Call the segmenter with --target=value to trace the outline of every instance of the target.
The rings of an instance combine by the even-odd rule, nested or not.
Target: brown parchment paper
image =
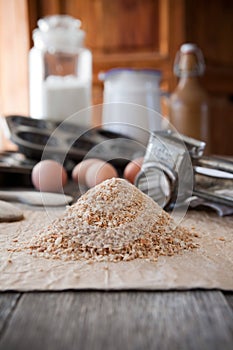
[[[156,263],[149,262],[138,259],[130,262],[106,263],[93,263],[73,261],[65,261],[33,257],[26,251],[11,252],[7,249],[16,248],[26,242],[44,226],[50,223],[52,218],[58,216],[62,213],[62,209],[54,209],[49,211],[41,210],[28,210],[24,210],[25,220],[14,223],[0,223],[0,291],[11,290],[27,291],[42,290],[91,289],[117,290],[126,289],[161,290],[202,288],[211,289],[233,290],[233,216],[221,218],[214,213],[192,211],[188,212],[182,224],[194,226],[200,235],[198,241],[200,248],[170,257],[160,257]]]

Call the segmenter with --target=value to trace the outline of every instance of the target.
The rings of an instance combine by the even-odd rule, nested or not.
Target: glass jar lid
[[[33,39],[36,47],[43,50],[66,51],[72,51],[81,47],[83,47],[83,43],[85,35],[85,32],[80,28],[81,24],[81,21],[70,16],[66,15],[54,15],[52,16],[47,16],[43,18],[38,20],[38,27],[33,32]]]

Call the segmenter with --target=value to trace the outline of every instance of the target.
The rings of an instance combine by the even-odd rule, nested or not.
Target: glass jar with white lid
[[[114,68],[105,73],[99,73],[99,79],[104,81],[104,85],[102,123],[104,128],[109,130],[118,132],[136,139],[142,143],[147,144],[150,131],[161,130],[162,126],[161,105],[161,97],[163,94],[160,89],[161,71],[154,69],[124,68]]]
[[[34,118],[39,118],[48,119],[61,122],[75,113],[77,113],[77,118],[71,118],[79,124],[86,126],[90,125],[90,117],[88,113],[78,113],[81,110],[85,109],[91,105],[92,71],[92,55],[90,50],[84,47],[84,42],[85,32],[80,29],[81,21],[70,16],[66,15],[54,15],[42,18],[38,22],[38,27],[33,32],[34,47],[30,50],[29,59],[29,82],[30,104],[30,115]]]

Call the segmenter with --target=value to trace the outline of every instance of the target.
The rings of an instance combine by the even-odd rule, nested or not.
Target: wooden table
[[[213,291],[198,290],[188,291],[158,291],[154,292],[134,291],[111,292],[91,291],[82,291],[46,292],[36,292],[24,293],[8,292],[0,293],[0,350],[22,349],[45,350],[71,350],[75,349],[88,350],[136,349],[141,350],[159,349],[172,350],[192,349],[227,350],[233,349],[233,293],[223,293],[217,290]],[[72,188],[65,192],[72,194]]]
[[[116,292],[76,291],[40,293],[1,293],[0,300],[0,350],[23,349],[47,349],[52,350],[69,349],[95,350],[112,349],[180,349],[198,349],[225,350],[233,348],[233,293],[223,293],[219,291],[209,291],[198,290],[194,291],[150,292],[140,292],[132,291]]]

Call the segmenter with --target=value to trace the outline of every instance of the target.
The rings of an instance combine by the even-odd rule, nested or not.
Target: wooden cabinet
[[[82,20],[82,26],[86,33],[86,45],[93,51],[93,104],[102,103],[103,84],[98,79],[99,72],[118,67],[153,68],[162,70],[162,88],[170,92],[174,90],[177,80],[173,73],[173,65],[175,54],[183,42],[195,42],[203,51],[206,61],[206,73],[203,79],[203,84],[210,96],[211,104],[211,125],[212,153],[233,154],[232,136],[233,132],[233,47],[232,43],[233,31],[233,0],[217,0],[213,1],[193,0],[48,0],[22,0],[28,11],[23,20],[24,28],[26,19],[28,26],[28,38],[32,44],[31,35],[38,19],[47,15],[56,14],[68,14]],[[27,95],[27,86],[19,78],[13,91],[20,91],[22,97]],[[10,55],[11,63],[5,55],[5,60],[0,61],[0,72],[5,72],[4,64],[9,66],[15,64],[13,55]],[[6,73],[1,83],[7,88],[17,75],[6,77]],[[25,73],[27,66],[27,55],[19,62],[22,67],[20,71]],[[13,21],[9,20],[9,15],[7,19],[8,30],[15,36]],[[8,104],[14,105],[16,96],[8,91]],[[17,44],[25,42],[25,32],[18,31],[22,38],[18,36]],[[15,0],[6,1],[0,0],[2,4],[2,12],[6,3],[11,3]],[[9,42],[7,48],[10,52],[11,46]],[[0,45],[2,36],[0,27]],[[15,20],[20,21],[19,17],[15,16]],[[12,11],[8,14],[12,16]]]
[[[170,92],[174,90],[177,80],[173,73],[173,65],[175,54],[183,42],[195,42],[203,51],[206,62],[206,73],[203,79],[203,84],[210,95],[211,107],[210,125],[211,143],[211,152],[217,154],[233,154],[232,136],[233,132],[233,48],[232,44],[233,30],[233,2],[229,0],[204,1],[200,0],[125,0],[55,0],[51,1],[41,0],[29,0],[30,25],[31,31],[36,25],[36,20],[45,15],[56,13],[69,14],[82,20],[82,27],[87,32],[86,43],[93,53],[93,104],[102,103],[103,85],[98,79],[99,72],[118,67],[153,68],[162,70],[162,88]]]
[[[233,47],[232,43],[233,33],[233,2],[230,0],[217,0],[213,1],[193,0],[187,0],[185,3],[185,13],[186,23],[185,32],[187,41],[196,42],[202,49],[205,55],[206,67],[205,75],[203,78],[203,83],[209,94],[211,105],[210,125],[211,143],[211,152],[217,154],[226,154],[233,155],[233,59]]]
[[[106,71],[112,68],[119,67],[152,68],[161,69],[163,73],[163,79],[162,84],[167,90],[171,90],[174,86],[175,82],[172,72],[172,67],[175,53],[180,43],[184,41],[184,32],[183,23],[180,19],[184,16],[184,0],[116,0],[112,1],[106,0],[81,0],[53,1],[53,5],[49,9],[47,1],[37,1],[39,6],[35,7],[35,1],[29,1],[30,5],[31,30],[36,26],[36,19],[45,15],[55,13],[64,13],[82,19],[82,27],[86,32],[86,45],[91,48],[93,55],[94,84],[93,85],[93,103],[100,103],[102,100],[102,85],[98,78],[98,73],[102,71]],[[35,9],[37,13],[35,17]]]
[[[186,37],[188,41],[195,42],[201,47],[204,53],[206,62],[206,72],[204,82],[209,92],[227,94],[233,95],[233,47],[232,43],[233,29],[233,0],[217,0],[213,1],[193,0],[188,0],[186,3]]]

